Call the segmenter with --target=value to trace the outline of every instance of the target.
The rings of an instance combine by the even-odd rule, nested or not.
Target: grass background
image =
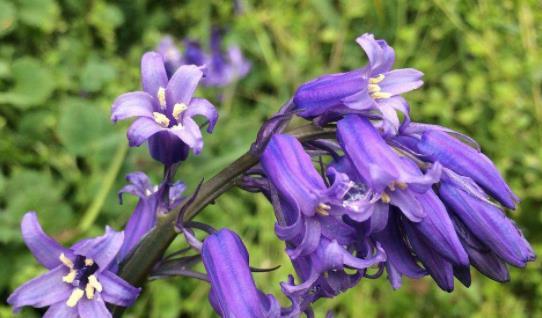
[[[106,223],[120,229],[137,201],[132,197],[121,207],[116,200],[116,192],[124,183],[123,175],[134,170],[148,171],[158,183],[161,167],[150,159],[145,149],[127,149],[125,135],[127,122],[113,126],[109,120],[109,108],[116,95],[139,88],[139,60],[143,52],[152,49],[164,34],[207,41],[212,24],[228,28],[227,43],[238,43],[254,65],[251,74],[236,85],[222,90],[201,88],[198,94],[212,100],[220,108],[221,118],[213,135],[206,136],[204,153],[183,164],[177,176],[193,187],[203,177],[208,178],[249,148],[261,122],[278,109],[301,83],[321,74],[353,69],[367,62],[354,40],[361,33],[372,32],[395,47],[398,67],[414,67],[426,73],[424,87],[408,95],[414,120],[450,126],[476,138],[504,175],[523,202],[513,216],[540,255],[542,248],[542,219],[540,211],[542,196],[542,50],[542,3],[537,0],[468,1],[450,0],[414,1],[278,0],[244,1],[244,14],[235,15],[232,1],[68,0],[0,0],[0,293],[3,300],[18,285],[43,271],[25,248],[19,235],[19,220],[26,210],[37,210],[46,230],[66,244],[85,236],[101,234]],[[364,281],[337,299],[321,301],[315,305],[318,318],[332,308],[338,317],[542,317],[542,277],[540,260],[522,270],[512,269],[512,283],[501,285],[474,273],[472,288],[458,287],[450,294],[438,290],[429,278],[406,282],[399,291],[392,291],[385,278]],[[204,211],[200,219],[218,227],[229,226],[241,234],[251,253],[251,264],[258,267],[283,266],[275,272],[255,274],[258,286],[267,293],[279,294],[279,284],[291,270],[280,242],[274,237],[272,209],[262,196],[233,190]],[[214,315],[207,301],[208,285],[183,278],[151,282],[134,308],[130,309],[126,317],[210,317]],[[11,317],[11,312],[5,303],[0,306],[0,317]],[[24,310],[22,317],[38,317],[38,311]]]

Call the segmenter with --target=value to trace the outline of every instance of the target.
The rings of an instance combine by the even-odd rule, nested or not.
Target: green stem
[[[174,223],[177,218],[179,211],[173,211],[160,219],[156,227],[145,236],[135,249],[121,265],[119,275],[126,281],[135,286],[141,286],[145,281],[153,266],[162,256],[177,234],[174,229]],[[247,152],[206,182],[203,183],[197,196],[190,206],[187,207],[184,217],[184,221],[191,220],[209,204],[210,204],[221,195],[234,186],[236,178],[240,176],[247,170],[256,164],[259,160],[258,156]],[[289,129],[286,132],[303,141],[335,136],[335,128],[320,128],[313,125],[305,125],[300,127]],[[112,311],[115,317],[119,317],[122,313],[123,309],[119,307],[115,307]]]
[[[78,227],[79,231],[84,232],[90,228],[98,216],[105,201],[112,187],[124,160],[128,147],[126,143],[121,143],[117,150],[101,184],[99,190],[91,204],[84,214]]]

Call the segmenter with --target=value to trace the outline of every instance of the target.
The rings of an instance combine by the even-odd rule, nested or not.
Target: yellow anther
[[[375,77],[370,78],[369,81],[370,84],[377,84],[381,82],[385,77],[383,74],[380,74]]]
[[[369,92],[373,93],[380,92],[381,90],[380,86],[377,84],[368,84],[368,88]]]
[[[66,300],[66,305],[69,307],[75,307],[80,299],[84,296],[85,292],[81,289],[79,288],[75,288],[72,292],[67,301]]]
[[[171,129],[176,130],[183,130],[184,128],[184,126],[183,125],[179,123],[179,124],[172,126]]]
[[[157,112],[153,112],[153,116],[155,121],[156,122],[162,126],[166,128],[169,126],[170,121],[164,114]]]
[[[59,257],[59,258],[62,263],[63,264],[71,269],[74,265],[72,261],[63,254],[65,253],[61,253]]]
[[[92,300],[94,297],[94,288],[88,284],[87,285],[85,288],[85,292],[87,299]]]
[[[396,182],[398,188],[402,190],[403,190],[407,189],[408,185],[406,183],[402,182]]]
[[[62,277],[62,281],[67,283],[70,284],[73,282],[76,276],[76,271],[74,270],[70,270],[70,272],[66,275]]]
[[[94,262],[92,259],[88,258],[86,258],[84,262],[86,266],[91,266],[95,263]]]
[[[157,92],[157,97],[161,108],[164,109],[165,109],[167,105],[166,104],[166,97],[165,90],[163,87],[159,87],[158,91]]]
[[[391,97],[393,95],[391,94],[386,92],[382,92],[381,91],[377,92],[373,92],[371,96],[375,99],[386,99]]]
[[[97,290],[99,292],[100,292],[104,289],[103,288],[101,284],[97,279],[95,275],[91,275],[88,277],[88,281],[87,286],[90,286]]]
[[[321,215],[326,216],[328,216],[331,209],[332,208],[328,205],[324,203],[319,203],[316,209],[316,212]]]
[[[188,106],[184,103],[176,103],[174,106],[172,114],[175,119],[178,119],[180,114],[188,108]]]
[[[396,184],[394,180],[393,182],[388,185],[388,187],[391,191],[395,191],[395,186]]]
[[[390,196],[386,193],[384,193],[386,192],[382,193],[381,198],[382,202],[387,204],[391,202],[391,200]]]

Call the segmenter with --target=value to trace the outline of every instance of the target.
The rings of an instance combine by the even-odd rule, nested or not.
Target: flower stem
[[[178,215],[179,211],[173,211],[160,219],[158,223],[142,240],[133,251],[121,265],[119,272],[120,276],[129,283],[135,286],[140,286],[144,283],[152,268],[162,256],[177,234],[174,229],[174,223]],[[193,202],[187,208],[185,213],[184,220],[188,221],[192,219],[208,205],[214,202],[214,200],[234,186],[236,178],[240,176],[247,170],[258,163],[259,157],[249,152],[247,152],[206,182],[203,183],[197,196]],[[335,136],[335,128],[321,128],[310,124],[290,129],[286,129],[285,133],[291,134],[302,141],[310,140]],[[121,307],[115,307],[112,311],[115,317],[120,317],[123,311]]]

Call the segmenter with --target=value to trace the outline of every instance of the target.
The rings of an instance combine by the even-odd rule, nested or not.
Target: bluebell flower
[[[338,114],[378,112],[395,131],[399,129],[399,118],[395,111],[402,112],[408,119],[409,113],[409,105],[400,95],[420,87],[424,82],[420,79],[423,75],[420,71],[410,68],[393,70],[392,67],[395,60],[395,51],[383,40],[375,40],[373,34],[364,34],[356,40],[366,53],[369,63],[365,67],[344,73],[325,75],[300,86],[294,94],[294,103],[300,111],[299,115],[306,118],[312,118],[333,113]],[[333,115],[331,118],[336,119]]]
[[[156,52],[160,54],[164,61],[167,74],[168,78],[171,78],[175,72],[181,65],[186,64],[191,64],[200,65],[199,63],[189,62],[185,62],[185,61],[181,52],[175,44],[174,39],[170,36],[164,36],[161,40],[156,48]]]
[[[139,146],[148,140],[150,156],[166,165],[171,165],[185,159],[188,154],[188,150],[192,148],[195,154],[199,154],[203,147],[203,141],[199,127],[193,117],[200,114],[209,120],[207,131],[211,133],[218,119],[218,114],[214,106],[207,99],[192,97],[203,75],[202,71],[195,65],[184,65],[178,68],[172,77],[168,79],[163,59],[159,53],[149,52],[143,55],[141,63],[141,72],[143,91],[132,92],[124,94],[118,97],[113,104],[111,118],[113,122],[133,117],[137,118],[130,127],[127,134],[130,146]]]
[[[150,181],[147,175],[142,172],[134,172],[127,175],[126,179],[130,182],[119,191],[119,200],[122,204],[122,194],[127,193],[137,196],[139,199],[137,204],[125,227],[125,236],[123,244],[118,254],[118,262],[122,261],[140,241],[145,234],[146,234],[155,226],[158,215],[166,213],[179,205],[183,198],[182,194],[186,188],[185,183],[179,182],[170,185],[165,182],[159,185],[153,185]]]
[[[295,285],[293,279],[283,284],[283,289],[287,295],[294,297],[299,296],[311,302],[321,297],[332,297],[355,285],[368,267],[379,264],[385,260],[385,255],[379,244],[362,237],[357,237],[354,229],[342,221],[343,215],[356,219],[365,215],[364,208],[370,208],[370,203],[365,200],[354,208],[344,205],[344,197],[352,185],[346,175],[332,171],[335,181],[330,187],[326,186],[322,178],[313,166],[310,158],[297,139],[289,135],[273,135],[261,158],[261,163],[265,174],[277,195],[277,200],[273,202],[277,218],[276,232],[279,238],[286,242],[287,252],[301,280],[300,284]],[[348,274],[344,268],[358,269],[358,273]]]
[[[271,295],[264,295],[256,286],[249,265],[249,256],[245,246],[237,234],[227,229],[222,229],[211,235],[205,239],[201,250],[202,258],[211,286],[209,297],[210,302],[217,313],[222,317],[249,317],[258,318],[263,317],[276,318],[281,317],[281,308],[277,300]]]
[[[111,271],[109,267],[116,257],[123,243],[124,234],[107,228],[105,235],[80,241],[70,248],[65,248],[43,232],[35,212],[29,212],[24,215],[21,225],[23,239],[37,261],[50,271],[29,281],[18,288],[10,295],[7,301],[16,311],[25,306],[30,306],[40,308],[50,306],[44,317],[74,317],[91,318],[112,317],[105,303],[126,307],[131,306],[139,294],[140,290],[130,285]]]

